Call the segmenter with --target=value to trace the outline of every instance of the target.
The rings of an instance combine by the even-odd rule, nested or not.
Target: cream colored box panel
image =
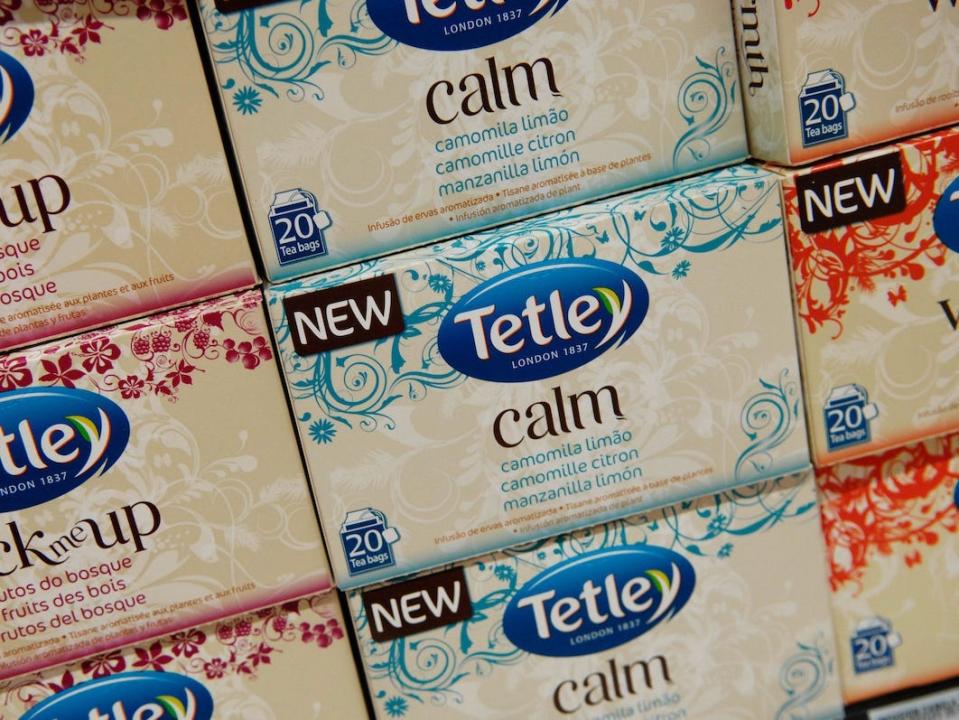
[[[740,66],[751,152],[755,157],[787,165],[798,165],[959,122],[959,6],[949,0],[786,0],[733,0]]]
[[[955,610],[959,597],[959,514],[957,507],[957,483],[959,479],[959,436],[951,435],[902,447],[819,471],[823,524],[829,551],[833,619],[836,626],[839,664],[845,700],[849,704],[889,693],[954,677],[959,669],[959,622]]]
[[[339,587],[355,587],[556,534],[563,531],[809,467],[777,178],[753,166],[740,167],[600,202],[370,263],[269,288],[269,308]]]
[[[431,587],[423,576],[418,592],[405,583],[350,594],[350,606],[377,718],[599,718],[718,720],[730,718],[841,718],[842,709],[814,484],[810,473],[715,495],[483,557],[457,568],[460,574]],[[424,629],[395,610],[410,608],[409,618],[429,624],[437,607],[446,621],[451,607],[461,611],[461,618],[450,626]]]
[[[91,657],[83,661],[0,683],[0,720],[86,720],[90,718],[174,718],[181,720],[355,720],[366,717],[366,708],[337,595],[328,593],[182,632],[157,641]]]
[[[100,3],[18,1],[0,8],[0,329],[0,350],[31,344],[254,286],[256,277],[195,37],[182,3],[135,3],[128,0]]]
[[[0,677],[18,675],[331,588],[330,574],[268,334],[261,293],[250,291],[0,358]]]
[[[959,308],[959,130],[950,129],[785,175],[783,184],[806,403],[814,464],[825,466],[959,429],[959,358],[955,353]]]
[[[349,264],[619,192],[743,160],[747,153],[730,9],[725,2],[687,2],[678,6],[671,0],[523,0],[445,3],[383,0],[347,0],[234,3],[249,9],[220,13],[212,0],[201,2],[203,22],[264,263],[271,281],[279,281]]]

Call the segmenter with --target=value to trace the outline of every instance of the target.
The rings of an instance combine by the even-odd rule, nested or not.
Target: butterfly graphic
[[[900,285],[895,293],[891,290],[887,292],[887,298],[894,308],[901,302],[907,302],[907,292],[904,286]]]

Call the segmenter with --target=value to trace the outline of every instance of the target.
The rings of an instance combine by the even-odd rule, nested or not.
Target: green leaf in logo
[[[611,289],[603,287],[592,288],[597,294],[604,307],[611,315],[615,315],[621,311],[621,302],[617,294]]]
[[[670,587],[670,583],[669,579],[665,573],[659,570],[647,570],[645,574],[649,576],[662,595],[666,595],[668,592]]]
[[[89,442],[94,443],[99,440],[99,434],[95,424],[90,419],[83,416],[66,416],[66,420],[72,425],[83,438]]]
[[[175,720],[186,720],[187,716],[187,711],[183,704],[178,698],[168,695],[156,697],[157,702],[161,705],[169,716]]]

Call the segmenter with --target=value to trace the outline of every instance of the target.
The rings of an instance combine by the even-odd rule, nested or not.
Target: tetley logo
[[[565,6],[569,0],[367,0],[367,8],[370,19],[387,35],[406,45],[428,50],[443,51],[458,51],[482,47],[499,42],[524,31],[543,19],[552,16]]]
[[[0,394],[0,513],[23,509],[44,503],[67,493],[97,475],[106,472],[121,456],[129,439],[130,427],[126,415],[116,403],[95,393],[80,389],[58,388],[29,388]]]
[[[22,716],[22,720],[212,720],[214,704],[210,692],[196,680],[172,672],[129,672],[85,682],[56,694],[40,703]]]
[[[686,605],[695,587],[695,573],[692,565],[685,557],[669,549],[654,546],[632,545],[599,550],[564,561],[540,574],[524,585],[507,606],[503,620],[503,630],[512,644],[532,654],[559,657],[586,655],[607,650],[633,640],[673,617]]]
[[[547,378],[578,368],[627,341],[641,325],[649,309],[649,293],[642,279],[630,270],[611,262],[589,258],[544,261],[507,272],[475,288],[460,299],[450,310],[442,322],[438,336],[440,354],[451,366],[469,376],[496,382],[523,382]]]
[[[11,139],[24,124],[32,108],[34,97],[34,87],[30,76],[22,65],[12,56],[0,50],[0,143],[4,143]]]

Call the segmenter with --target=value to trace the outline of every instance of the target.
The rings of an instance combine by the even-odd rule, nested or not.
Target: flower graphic
[[[721,558],[728,558],[731,554],[733,547],[732,543],[727,543],[722,546],[718,552],[718,556]]]
[[[27,387],[32,381],[32,373],[26,366],[26,357],[18,357],[0,356],[0,391],[11,390],[18,387]]]
[[[728,521],[725,515],[721,513],[717,513],[710,521],[708,525],[708,529],[711,535],[717,535],[723,532],[727,525]]]
[[[233,96],[233,102],[234,106],[238,112],[244,115],[251,115],[257,113],[262,103],[262,99],[260,96],[259,91],[252,87],[248,86],[244,86],[236,91]]]
[[[114,361],[120,357],[120,349],[106,337],[98,337],[80,345],[80,353],[84,358],[81,364],[89,373],[95,371],[102,374],[114,367]]]
[[[309,433],[312,440],[318,444],[328,444],[332,442],[336,434],[336,428],[330,420],[322,419],[312,423],[309,428]]]
[[[162,672],[164,665],[171,663],[174,659],[172,656],[164,653],[162,643],[158,641],[153,643],[147,648],[136,647],[134,651],[137,657],[137,661],[133,663],[133,667],[138,668],[142,668]]]
[[[145,389],[145,382],[137,376],[132,375],[128,375],[125,379],[121,379],[118,384],[122,399],[135,399],[141,397]]]
[[[216,679],[224,677],[228,667],[227,663],[223,660],[219,658],[214,658],[202,665],[208,679]]]
[[[46,372],[38,379],[42,382],[47,382],[53,384],[59,382],[68,388],[75,388],[74,381],[78,380],[85,376],[83,371],[72,367],[72,358],[68,353],[61,356],[55,363],[50,360],[41,360],[41,364]]]
[[[27,32],[21,34],[20,39],[25,55],[33,57],[40,57],[45,54],[50,38],[35,27]]]
[[[681,260],[675,267],[672,272],[672,277],[677,280],[687,277],[691,268],[691,263],[687,260]]]
[[[175,656],[182,656],[186,658],[194,657],[200,650],[200,646],[204,644],[206,640],[206,635],[202,631],[194,629],[189,631],[175,634],[171,637],[172,645],[171,650]]]
[[[99,678],[123,671],[126,667],[126,662],[120,650],[114,652],[97,655],[82,662],[81,667],[82,672],[95,678]]]
[[[265,339],[261,336],[256,336],[252,342],[244,341],[237,343],[231,338],[224,341],[223,346],[227,349],[226,360],[231,363],[240,361],[245,368],[250,370],[254,369],[263,361],[268,361],[272,359],[272,353]]]
[[[661,242],[661,247],[663,251],[672,252],[679,248],[683,239],[683,232],[681,228],[674,226],[666,232]]]
[[[430,289],[439,294],[444,294],[452,288],[452,282],[449,277],[442,275],[430,275],[428,282]]]
[[[385,710],[388,716],[396,718],[406,715],[408,708],[408,704],[405,698],[395,696],[388,699],[385,704]]]
[[[499,581],[510,583],[515,579],[516,575],[515,569],[507,565],[499,564],[494,569],[494,575]]]

